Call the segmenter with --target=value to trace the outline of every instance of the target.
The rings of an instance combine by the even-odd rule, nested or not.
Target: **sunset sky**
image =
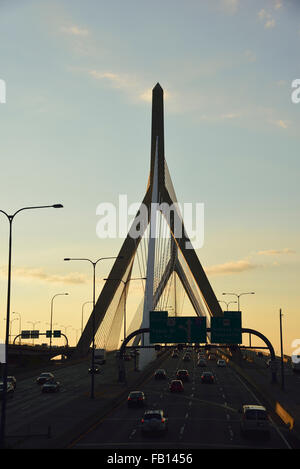
[[[23,329],[49,329],[51,297],[66,291],[69,295],[55,298],[54,328],[67,329],[72,346],[81,327],[82,304],[92,299],[92,269],[87,263],[63,262],[64,257],[90,257],[117,256],[123,239],[100,239],[96,236],[97,206],[104,202],[118,203],[119,194],[126,194],[130,203],[141,202],[146,188],[150,162],[151,90],[159,81],[165,93],[165,153],[178,200],[183,203],[205,203],[205,237],[203,247],[196,251],[219,300],[232,301],[234,297],[222,296],[222,292],[256,292],[240,299],[244,325],[266,334],[279,354],[279,308],[283,311],[284,353],[291,354],[293,340],[300,339],[299,290],[300,265],[299,244],[300,235],[299,184],[300,104],[292,103],[292,81],[300,77],[300,3],[296,0],[163,0],[111,0],[60,0],[0,0],[0,79],[6,83],[6,103],[0,103],[0,208],[11,214],[21,207],[62,203],[62,210],[47,209],[20,213],[15,219],[13,227],[13,258],[12,311],[20,313]],[[7,284],[8,222],[0,213],[0,339],[4,340]],[[97,295],[101,291],[104,277],[108,276],[113,261],[107,260],[97,265]],[[18,315],[12,315],[12,336],[18,333]],[[142,291],[137,284],[132,291],[133,297]],[[128,299],[129,315],[136,299]],[[92,309],[86,305],[85,320]]]

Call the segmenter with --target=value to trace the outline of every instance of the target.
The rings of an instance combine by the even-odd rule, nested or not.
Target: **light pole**
[[[12,314],[18,314],[19,316],[19,345],[21,345],[21,314],[17,312],[12,312]]]
[[[92,370],[91,377],[91,393],[90,397],[94,400],[94,374],[95,352],[95,299],[95,287],[96,279],[95,281],[96,267],[97,263],[102,260],[111,259],[118,259],[123,258],[120,256],[116,256],[118,257],[106,257],[100,258],[95,261],[90,260],[92,259],[84,258],[64,258],[64,261],[86,261],[92,264],[93,268],[93,301],[92,324],[92,364],[91,368]]]
[[[121,279],[112,279],[114,278],[107,279],[109,278],[104,278],[105,281],[109,280],[113,280],[120,281],[124,284],[125,288],[124,289],[124,327],[124,341],[126,338],[126,307],[127,289],[127,284],[132,280],[146,280],[146,277],[140,277],[138,278],[130,278],[125,281]]]
[[[282,318],[283,314],[281,308],[279,312],[280,326],[280,340],[281,358],[281,387],[283,391],[284,389],[284,370],[283,353],[283,347],[282,328]]]
[[[222,293],[222,295],[235,295],[238,299],[238,311],[240,311],[240,296],[244,295],[255,294],[255,292],[245,292],[243,293],[238,294],[234,293]]]
[[[246,292],[238,294],[234,293],[228,293],[224,292],[226,293],[222,293],[222,295],[233,295],[237,297],[238,301],[238,311],[240,311],[240,296],[245,295],[255,294],[255,292]],[[251,334],[249,334],[249,344],[251,347]]]
[[[13,318],[15,319],[10,320],[9,329],[9,338],[8,342],[11,343],[12,327],[12,325],[13,321],[17,320],[17,318]],[[6,321],[5,317],[3,320]]]
[[[35,329],[35,325],[41,322],[42,321],[36,321],[34,322],[32,321],[28,321],[26,322],[32,324],[32,330],[34,331]],[[34,345],[34,337],[33,340],[32,344]]]
[[[227,302],[218,300],[219,303],[225,303],[227,307],[227,312],[229,309],[229,305],[232,303],[237,303],[237,301],[235,301]]]
[[[68,293],[58,293],[53,296],[51,300],[51,308],[50,325],[50,352],[52,348],[52,330],[53,326],[52,322],[53,316],[53,306],[54,298],[58,296],[62,296],[70,294]]]
[[[7,321],[6,325],[5,344],[5,361],[3,369],[3,384],[2,407],[1,419],[0,434],[0,447],[3,448],[5,447],[5,434],[6,412],[7,388],[7,373],[8,351],[9,328],[10,314],[11,290],[11,272],[12,250],[12,224],[14,219],[16,215],[22,211],[29,210],[44,208],[61,208],[64,206],[60,204],[56,204],[52,205],[44,205],[40,206],[24,207],[18,210],[12,215],[7,214],[4,210],[0,210],[7,218],[9,223],[9,243],[8,266],[8,276],[7,299],[7,310],[6,317]]]
[[[93,301],[85,301],[87,302],[83,303],[82,308],[81,323],[81,335],[83,332],[83,318],[84,306],[89,303],[93,303]]]

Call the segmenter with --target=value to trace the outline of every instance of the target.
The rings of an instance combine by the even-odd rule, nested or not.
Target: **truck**
[[[100,348],[96,349],[95,348],[94,356],[95,362],[98,364],[105,364],[106,362],[106,350],[102,348],[103,349]]]

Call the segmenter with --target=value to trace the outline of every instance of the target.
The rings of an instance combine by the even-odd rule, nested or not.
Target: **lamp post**
[[[19,316],[19,345],[21,345],[21,314],[17,312],[12,312],[12,314],[18,314]]]
[[[283,352],[283,346],[282,327],[282,318],[283,314],[281,308],[279,312],[280,328],[280,340],[281,358],[281,387],[283,391],[284,389],[284,369]]]
[[[56,204],[52,205],[45,205],[28,207],[24,207],[16,211],[14,214],[10,215],[1,209],[0,212],[4,214],[8,220],[9,224],[9,243],[8,266],[8,276],[7,299],[7,310],[6,317],[7,321],[6,325],[5,344],[5,361],[3,369],[3,384],[2,407],[1,419],[0,432],[0,447],[3,448],[5,447],[5,434],[6,412],[7,388],[7,373],[8,351],[9,329],[10,313],[11,291],[11,271],[12,249],[12,224],[14,219],[16,215],[22,211],[29,210],[44,208],[61,208],[64,206],[60,204]]]
[[[235,295],[238,299],[238,311],[240,311],[240,296],[244,295],[255,294],[255,292],[245,292],[243,293],[238,294],[234,293],[222,293],[222,295]]]
[[[51,300],[51,308],[50,325],[50,352],[52,348],[52,330],[53,326],[52,322],[53,316],[53,306],[54,298],[58,296],[62,296],[70,294],[68,293],[58,293],[53,296]]]
[[[229,305],[233,303],[237,303],[237,301],[235,301],[227,302],[218,300],[219,303],[225,303],[227,307],[227,312],[229,309]]]
[[[238,311],[240,311],[240,296],[245,295],[250,295],[250,294],[252,295],[256,293],[254,292],[246,292],[238,294],[234,293],[228,293],[224,292],[224,293],[221,294],[224,295],[233,295],[237,297],[238,301]],[[249,344],[251,347],[251,335],[249,332]]]
[[[35,325],[41,322],[42,321],[34,321],[36,322],[30,321],[28,321],[26,322],[32,324],[32,330],[35,330]],[[32,344],[34,345],[34,337],[33,340]]]
[[[90,396],[93,400],[94,398],[94,374],[95,352],[95,299],[95,285],[96,281],[95,280],[96,266],[99,261],[109,259],[118,259],[123,258],[120,256],[116,256],[118,257],[104,257],[100,258],[95,261],[90,260],[92,259],[84,258],[64,258],[64,261],[86,261],[92,264],[93,268],[93,301],[92,324],[92,363],[91,370],[92,368],[91,379],[91,392]]]
[[[139,277],[137,278],[130,278],[125,281],[121,279],[112,279],[114,278],[107,279],[109,278],[104,278],[105,281],[110,280],[114,280],[121,281],[124,285],[125,286],[124,291],[124,296],[125,294],[124,301],[124,341],[126,338],[126,307],[127,289],[127,284],[132,280],[146,280],[146,277]]]

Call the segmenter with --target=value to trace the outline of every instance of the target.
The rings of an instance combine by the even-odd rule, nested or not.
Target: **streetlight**
[[[35,328],[35,325],[41,322],[42,321],[34,321],[36,322],[30,321],[28,321],[26,322],[32,324],[32,329],[34,332]],[[33,346],[34,344],[34,337],[33,339]]]
[[[222,295],[235,295],[238,299],[238,311],[240,311],[240,296],[244,295],[255,294],[255,292],[245,292],[243,293],[238,294],[234,293],[222,293]],[[249,332],[249,344],[251,347],[251,335]]]
[[[122,256],[116,256],[114,257],[106,257],[100,258],[95,261],[90,260],[92,259],[84,258],[64,258],[64,261],[86,261],[92,264],[93,268],[93,301],[92,324],[92,363],[91,370],[92,368],[91,379],[91,397],[93,400],[94,396],[94,374],[95,352],[95,311],[94,313],[95,307],[95,287],[96,279],[95,281],[96,273],[96,266],[99,261],[109,259],[120,259],[124,257]]]
[[[138,278],[130,278],[125,281],[121,279],[117,279],[109,278],[111,279],[105,278],[104,277],[105,282],[107,280],[112,280],[121,281],[124,285],[125,286],[124,291],[125,298],[124,299],[124,341],[126,338],[126,307],[127,289],[127,283],[128,283],[132,280],[146,280],[146,277],[140,277]]]
[[[83,316],[84,306],[89,303],[93,303],[93,301],[85,301],[87,302],[83,303],[82,308],[81,323],[81,335],[83,332]]]
[[[11,320],[10,319],[9,332],[9,343],[11,343],[12,327],[13,320],[14,321],[18,319],[19,318],[15,318]],[[5,321],[6,321],[6,318],[2,319]]]
[[[12,314],[18,314],[19,316],[19,345],[21,345],[21,314],[18,312],[12,312]]]
[[[279,312],[280,328],[280,340],[281,358],[281,387],[283,391],[284,389],[284,370],[283,351],[283,346],[282,327],[282,318],[283,316],[281,308]]]
[[[8,350],[9,330],[10,312],[11,290],[11,271],[12,249],[12,224],[15,216],[21,211],[37,209],[44,208],[63,208],[63,205],[59,204],[52,205],[46,205],[40,206],[24,207],[18,210],[12,215],[7,214],[4,210],[0,210],[7,218],[9,223],[9,244],[8,267],[8,277],[7,300],[7,310],[6,317],[7,321],[6,325],[5,344],[5,361],[3,369],[3,384],[2,407],[1,419],[0,434],[0,447],[4,448],[5,444],[5,432],[6,414],[7,380],[7,374]]]
[[[243,293],[238,294],[234,293],[222,293],[222,295],[235,295],[238,299],[238,311],[240,311],[240,299],[239,301],[240,296],[244,295],[255,294],[255,292],[245,292]]]
[[[53,296],[51,300],[51,309],[50,326],[50,351],[52,347],[52,330],[53,326],[52,322],[53,314],[53,302],[55,297],[60,296],[69,295],[69,293],[58,293]]]
[[[233,303],[237,303],[237,301],[235,301],[227,302],[218,300],[219,303],[225,303],[227,307],[227,312],[229,309],[229,304]]]

